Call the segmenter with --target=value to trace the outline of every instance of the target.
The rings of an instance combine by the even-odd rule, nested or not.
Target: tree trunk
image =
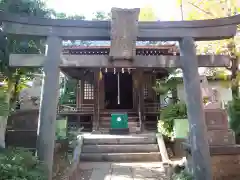
[[[232,61],[232,70],[231,68],[232,73],[231,77],[232,83],[232,89],[231,87],[232,93],[232,97],[235,98],[239,98],[239,85],[238,85],[239,83],[237,78],[238,68],[238,58],[233,58]]]
[[[7,122],[8,116],[0,116],[0,148],[5,148],[5,131],[6,133]]]

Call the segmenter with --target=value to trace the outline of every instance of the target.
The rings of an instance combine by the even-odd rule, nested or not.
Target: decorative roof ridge
[[[136,46],[136,49],[161,49],[159,50],[163,49],[167,49],[176,48],[177,51],[177,46],[175,44],[171,44],[169,45],[156,45],[158,46],[152,45],[146,45]],[[63,49],[72,49],[74,50],[77,49],[75,50],[80,49],[108,49],[111,47],[109,46],[91,46],[77,45],[73,45],[71,46],[63,46]]]

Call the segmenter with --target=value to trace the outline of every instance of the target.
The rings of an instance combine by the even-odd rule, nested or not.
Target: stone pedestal
[[[228,123],[227,114],[225,110],[218,108],[220,109],[205,109],[205,114],[206,124],[208,131],[208,136],[207,134],[209,145],[212,146],[224,146],[235,145],[236,139],[235,141],[235,136],[234,132],[230,129],[229,128]]]
[[[208,140],[210,148],[211,160],[212,168],[213,180],[235,180],[240,179],[240,146],[235,144],[235,136],[234,132],[230,129],[228,125],[227,114],[225,110],[218,108],[220,109],[205,109],[205,114],[206,124],[208,131]],[[187,153],[187,161],[188,167],[191,172],[192,169],[192,160],[190,147],[192,146],[188,143],[183,143],[185,149]]]

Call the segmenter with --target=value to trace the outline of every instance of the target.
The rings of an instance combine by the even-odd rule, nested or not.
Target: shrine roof
[[[159,50],[164,49],[169,49],[174,48],[178,49],[177,48],[175,44],[172,44],[168,45],[138,45],[137,44],[136,49],[161,49]],[[74,46],[63,46],[63,49],[74,49],[72,50],[81,49],[110,49],[110,46],[109,45],[97,46],[98,45],[93,46],[89,45],[91,46],[87,46],[81,45],[83,46],[79,45],[81,46],[77,45],[72,45]]]

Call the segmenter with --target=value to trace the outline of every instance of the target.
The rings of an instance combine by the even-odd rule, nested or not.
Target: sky
[[[180,9],[181,8],[177,7],[176,1],[178,0],[111,0],[76,0],[45,0],[49,8],[52,8],[59,12],[63,12],[70,15],[78,14],[79,15],[84,15],[87,19],[91,19],[92,16],[94,12],[99,11],[110,12],[112,7],[127,8],[140,8],[146,6],[151,6],[154,10],[159,20],[177,20],[181,17],[180,13]]]

